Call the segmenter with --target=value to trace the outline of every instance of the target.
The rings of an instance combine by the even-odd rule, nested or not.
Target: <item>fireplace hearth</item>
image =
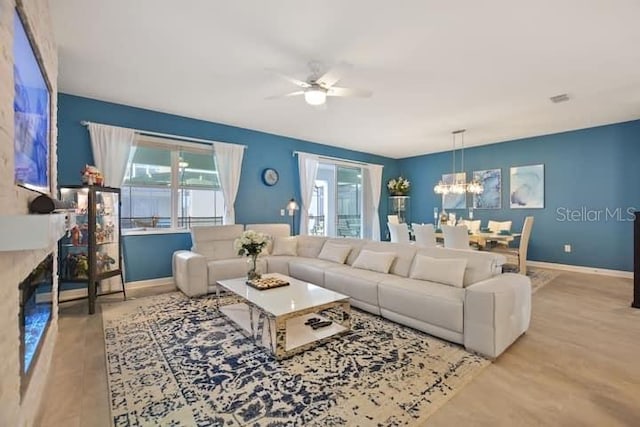
[[[25,390],[44,338],[52,316],[52,302],[50,297],[43,295],[52,293],[53,279],[53,254],[49,254],[19,285],[20,299],[20,355],[22,382],[22,390]]]

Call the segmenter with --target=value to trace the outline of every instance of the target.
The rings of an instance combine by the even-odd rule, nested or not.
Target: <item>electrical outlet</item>
[[[564,252],[566,253],[570,253],[572,252],[572,248],[570,244],[565,244],[564,247]]]
[[[285,216],[285,209],[281,209],[280,212],[280,216]]]

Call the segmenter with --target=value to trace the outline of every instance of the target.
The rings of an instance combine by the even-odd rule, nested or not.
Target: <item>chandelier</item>
[[[461,136],[461,172],[464,172],[464,135],[465,129],[453,131],[452,133],[453,139],[453,148],[452,152],[453,162],[452,161],[453,168],[452,175],[453,179],[453,183],[446,183],[441,180],[434,187],[434,193],[443,195],[450,194],[463,194],[467,193],[474,194],[481,194],[484,189],[482,184],[477,180],[473,179],[467,183],[465,177],[459,177],[456,173],[456,137],[459,133]]]

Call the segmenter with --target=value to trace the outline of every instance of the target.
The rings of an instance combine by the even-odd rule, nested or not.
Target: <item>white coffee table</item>
[[[240,297],[242,302],[217,307],[217,308],[259,344],[267,348],[279,360],[286,358],[319,345],[351,329],[349,296],[277,273],[271,273],[263,276],[277,277],[289,282],[291,285],[267,290],[259,290],[246,285],[246,278],[223,280],[217,281],[216,297],[219,304],[219,291],[220,287]],[[332,320],[331,325],[315,330],[304,323],[311,317],[317,317],[323,320]]]

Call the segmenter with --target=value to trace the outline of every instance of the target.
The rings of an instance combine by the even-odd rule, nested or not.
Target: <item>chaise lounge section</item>
[[[438,248],[419,248],[414,245],[347,238],[331,238],[315,236],[301,236],[289,237],[289,226],[285,224],[250,224],[245,227],[272,236],[272,242],[259,258],[259,268],[264,272],[277,272],[333,290],[349,296],[352,306],[438,337],[463,345],[470,350],[494,359],[528,329],[531,313],[531,290],[530,279],[522,275],[501,272],[505,257],[494,253]],[[173,265],[176,284],[187,296],[203,295],[215,291],[217,280],[246,276],[247,258],[239,257],[232,244],[245,228],[241,225],[222,226],[196,226],[192,228],[193,247],[191,251],[179,251],[174,254]]]

